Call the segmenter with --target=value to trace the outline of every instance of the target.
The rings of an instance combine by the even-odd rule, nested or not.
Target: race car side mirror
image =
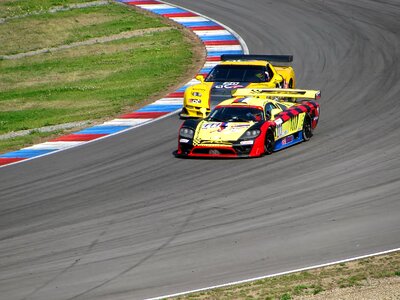
[[[202,75],[196,75],[198,76],[194,77],[202,83],[204,82],[204,76]]]

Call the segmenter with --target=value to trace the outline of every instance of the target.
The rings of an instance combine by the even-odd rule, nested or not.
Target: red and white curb
[[[48,155],[95,141],[145,125],[175,113],[182,108],[184,91],[189,86],[199,82],[193,79],[174,92],[148,105],[130,113],[122,115],[115,119],[95,126],[36,145],[0,155],[0,167],[18,163],[29,160]],[[248,53],[248,49],[244,41],[233,30],[218,22],[200,14],[162,1],[144,0],[116,0],[127,5],[135,6],[170,19],[192,30],[202,40],[207,52],[207,59],[205,64],[199,73],[205,75],[219,62],[221,54],[239,54]]]

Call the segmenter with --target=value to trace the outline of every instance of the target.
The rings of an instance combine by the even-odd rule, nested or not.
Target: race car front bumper
[[[185,108],[184,106],[179,114],[179,116],[181,119],[198,118],[202,118],[206,117],[202,114],[201,108],[192,106],[186,106]],[[206,114],[207,116],[210,112],[209,108],[207,111],[206,109]]]
[[[244,146],[242,145],[222,146],[218,145],[196,146],[180,143],[178,150],[174,154],[175,156],[180,157],[193,157],[216,158],[242,158],[257,157],[261,155],[257,155],[251,154],[253,146],[249,145]]]

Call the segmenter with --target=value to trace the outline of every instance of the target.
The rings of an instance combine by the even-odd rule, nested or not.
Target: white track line
[[[315,265],[298,269],[283,272],[267,275],[251,278],[233,282],[202,288],[193,290],[186,291],[178,293],[160,296],[153,298],[148,298],[144,300],[156,300],[174,297],[180,296],[192,293],[195,293],[208,290],[236,285],[258,280],[290,274],[319,268],[352,261],[367,258],[373,256],[383,255],[395,252],[400,251],[400,248],[393,249],[384,251],[371,254],[364,255],[327,263],[323,264]]]

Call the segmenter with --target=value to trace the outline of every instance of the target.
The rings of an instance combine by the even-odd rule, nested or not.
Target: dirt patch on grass
[[[396,300],[400,299],[400,277],[393,277],[395,278],[377,279],[368,279],[360,286],[351,287],[347,288],[337,288],[330,290],[328,290],[316,295],[312,295],[293,297],[293,300],[353,300],[357,299],[370,300]]]
[[[177,297],[177,299],[199,299],[203,300],[220,299],[260,299],[273,300],[277,299],[284,300],[353,300],[357,299],[376,300],[381,300],[385,299],[389,300],[400,299],[400,252],[392,252],[394,253],[384,255],[371,257],[355,261],[337,264],[325,267],[249,282],[242,284],[195,293]]]

